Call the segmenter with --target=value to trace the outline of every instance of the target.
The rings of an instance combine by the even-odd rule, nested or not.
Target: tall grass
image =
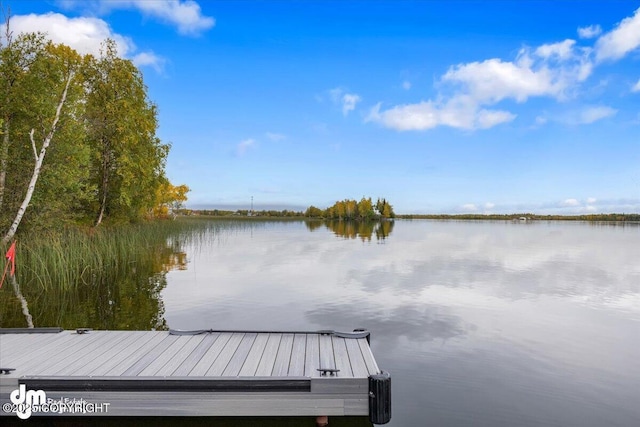
[[[178,250],[186,242],[215,233],[216,225],[209,222],[182,220],[171,221],[167,220],[138,224],[114,226],[95,229],[82,229],[74,228],[23,235],[17,245],[17,281],[25,288],[47,290],[54,288],[67,289],[83,284],[91,284],[97,277],[105,274],[116,275],[121,271],[131,269],[134,264],[151,262],[160,271],[171,267],[165,265],[167,252]]]
[[[145,330],[166,328],[161,292],[167,284],[166,271],[187,268],[188,256],[221,237],[228,237],[236,231],[268,227],[268,222],[260,222],[201,218],[180,218],[174,221],[169,220],[130,225],[123,225],[86,229],[73,228],[21,235],[17,244],[16,259],[16,279],[29,307],[35,326],[88,327],[100,329],[126,329]],[[10,285],[0,289],[0,327],[15,327],[26,326],[19,302]]]

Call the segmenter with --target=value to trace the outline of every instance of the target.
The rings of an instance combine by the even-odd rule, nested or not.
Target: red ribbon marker
[[[2,287],[4,280],[6,276],[9,265],[11,265],[10,275],[15,277],[15,268],[16,246],[16,242],[15,240],[7,251],[5,256],[7,260],[2,278],[0,281],[0,288]]]

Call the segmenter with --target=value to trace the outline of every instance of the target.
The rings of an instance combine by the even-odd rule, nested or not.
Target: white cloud
[[[492,110],[481,109],[477,112],[476,117],[476,124],[473,128],[487,129],[502,123],[510,122],[516,118],[516,115],[506,111]]]
[[[398,105],[381,111],[381,104],[374,106],[366,121],[377,121],[387,127],[401,131],[412,130],[424,130],[442,126],[471,130],[478,129],[486,129],[514,120],[517,114],[500,109],[487,108],[509,98],[520,103],[527,101],[531,97],[550,97],[560,100],[566,99],[570,90],[588,77],[593,69],[589,57],[590,51],[585,48],[577,47],[574,40],[567,39],[562,42],[542,45],[535,49],[523,48],[512,62],[496,58],[452,66],[440,79],[441,91],[436,98],[412,104]],[[447,95],[446,89],[450,89]]]
[[[526,101],[528,97],[538,95],[555,95],[561,92],[561,87],[554,83],[547,68],[535,73],[526,63],[504,62],[499,59],[490,59],[482,62],[474,62],[453,67],[443,76],[442,80],[458,83],[465,86],[468,93],[476,100],[480,102],[495,103],[507,98],[513,98],[519,102]]]
[[[535,50],[535,54],[543,58],[549,58],[556,57],[562,60],[571,58],[574,53],[575,40],[567,39],[562,42],[541,45]]]
[[[342,99],[342,109],[343,115],[347,116],[349,112],[354,110],[356,105],[361,99],[359,95],[355,94],[345,94]]]
[[[478,210],[478,209],[476,205],[472,203],[470,203],[462,205],[462,210],[469,212],[474,212]]]
[[[566,89],[587,78],[591,71],[591,66],[588,60],[588,51],[576,48],[574,40],[566,40],[559,43],[542,45],[533,51],[529,49],[522,49],[514,61],[505,61],[495,58],[483,61],[463,64],[450,68],[441,80],[457,83],[462,86],[475,100],[485,103],[495,103],[507,98],[522,102],[533,96],[548,96],[560,99],[564,98]]]
[[[544,116],[537,116],[535,119],[535,123],[538,127],[539,126],[546,124],[548,122],[548,118]]]
[[[165,59],[156,55],[151,52],[143,52],[135,55],[131,58],[133,63],[138,67],[149,66],[153,67],[158,73],[162,72],[162,69],[165,63]]]
[[[198,3],[192,0],[165,0],[161,1],[141,0],[120,0],[116,1],[108,0],[87,1],[71,0],[57,2],[63,7],[67,9],[81,8],[82,9],[89,9],[96,13],[103,14],[115,9],[138,9],[143,15],[158,19],[169,24],[177,27],[179,33],[185,35],[197,35],[211,28],[215,25],[215,18],[204,16]]]
[[[484,208],[487,210],[493,209],[495,206],[495,204],[491,202],[487,202],[486,204],[485,202]]]
[[[272,141],[281,141],[287,138],[286,137],[284,134],[277,133],[267,132],[266,132],[265,134],[268,139]]]
[[[590,39],[596,37],[601,34],[602,30],[602,28],[598,25],[590,25],[592,26],[583,27],[579,27],[577,30],[579,37],[583,39]]]
[[[352,111],[354,110],[356,105],[362,99],[359,95],[351,93],[347,93],[341,88],[335,88],[328,91],[331,98],[334,103],[341,106],[343,115],[346,116]]]
[[[215,26],[215,19],[211,17],[207,17],[202,15],[200,7],[195,1],[189,0],[184,1],[176,0],[154,1],[140,0],[130,2],[145,14],[156,17],[171,24],[176,25],[180,34],[191,35],[196,35]],[[120,2],[113,2],[115,6]]]
[[[563,206],[567,206],[572,207],[580,206],[580,202],[576,199],[574,198],[570,198],[565,200],[564,201],[562,204]]]
[[[587,203],[589,204],[593,204],[597,202],[597,199],[592,197],[588,197],[590,198],[587,198]]]
[[[513,120],[516,116],[506,111],[478,109],[476,105],[469,104],[463,97],[451,99],[447,104],[438,104],[431,101],[424,101],[420,103],[396,106],[385,111],[380,111],[381,105],[380,103],[372,108],[366,120],[380,122],[385,126],[399,131],[418,130],[428,130],[442,125],[462,129],[486,129],[501,123]]]
[[[88,54],[99,55],[101,44],[105,39],[110,38],[114,40],[120,55],[125,56],[135,50],[135,46],[130,38],[114,33],[106,22],[98,18],[86,17],[69,18],[61,14],[50,12],[42,15],[33,14],[25,15],[16,15],[11,17],[11,29],[14,35],[38,31],[45,33],[54,43],[62,43],[71,47],[82,54]],[[1,25],[1,30],[3,34],[5,25]]]
[[[549,120],[562,124],[575,126],[576,125],[587,125],[606,118],[611,117],[617,114],[618,110],[608,106],[598,105],[593,106],[586,106],[579,109],[564,111],[550,117]]]
[[[408,90],[412,87],[411,81],[405,80],[402,84],[403,89]]]
[[[330,89],[328,92],[332,100],[336,104],[340,102],[340,99],[344,91],[342,88],[333,88],[335,89]]]
[[[630,52],[636,49],[640,46],[640,8],[638,8],[633,16],[623,19],[616,28],[600,37],[597,41],[595,47],[596,57],[597,61],[612,60],[620,59]]]
[[[256,142],[254,139],[249,138],[242,141],[236,146],[236,154],[241,157],[242,156],[251,148],[255,146]]]
[[[617,110],[607,106],[595,106],[583,109],[579,114],[577,124],[589,124],[602,119],[613,116],[617,113]]]
[[[439,91],[434,98],[410,104],[397,105],[381,110],[382,102],[372,108],[366,120],[379,122],[386,127],[401,131],[414,130],[425,130],[443,126],[470,130],[485,129],[514,120],[516,115],[511,112],[491,107],[509,98],[521,104],[533,97],[549,97],[561,101],[575,96],[575,89],[590,76],[598,61],[619,59],[640,46],[640,8],[635,11],[633,16],[625,18],[611,31],[600,36],[593,47],[578,46],[575,40],[569,39],[554,43],[544,44],[534,48],[523,47],[513,61],[494,58],[451,66],[440,78]],[[593,106],[551,120],[574,124],[588,124],[616,114],[617,110],[604,106]],[[595,38],[603,31],[597,24],[587,27],[578,28],[578,35],[582,38]],[[537,116],[536,125],[544,124],[548,119],[544,116]],[[640,80],[631,89],[635,92],[640,91]]]
[[[16,15],[11,17],[11,29],[14,35],[37,31],[46,33],[47,37],[55,43],[60,43],[69,46],[82,54],[91,54],[99,57],[102,43],[108,38],[113,40],[116,44],[118,54],[123,57],[130,57],[137,66],[151,66],[159,71],[164,63],[164,59],[150,52],[135,53],[136,47],[131,39],[113,32],[109,25],[100,18],[84,17],[70,18],[60,14],[51,12],[43,15],[32,14],[26,15]],[[4,25],[0,25],[0,32],[5,33]]]
[[[640,78],[631,89],[632,92],[640,92]]]

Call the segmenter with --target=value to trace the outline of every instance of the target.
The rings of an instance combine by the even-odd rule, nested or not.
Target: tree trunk
[[[0,210],[2,210],[3,205],[6,182],[6,175],[8,164],[8,157],[10,137],[9,132],[10,130],[8,117],[6,117],[2,125],[3,127],[3,138],[2,147],[0,153]]]
[[[106,148],[103,154],[103,166],[102,164],[103,174],[102,181],[101,186],[102,186],[101,190],[102,194],[99,213],[96,220],[95,227],[99,226],[103,219],[106,207],[107,202],[107,198],[109,179],[109,170],[110,166],[108,150]],[[105,147],[104,138],[102,146]]]
[[[24,199],[17,213],[13,223],[2,240],[2,243],[5,245],[12,239],[15,234],[23,216],[29,204],[35,188],[46,152],[55,133],[56,127],[59,120],[64,103],[66,99],[69,86],[73,77],[73,73],[69,73],[61,99],[57,107],[55,116],[50,130],[44,140],[39,155],[37,152],[34,136],[34,130],[31,131],[30,136],[34,152],[35,160],[34,170]]]
[[[97,227],[101,223],[104,216],[107,201],[108,179],[108,175],[106,172],[103,177],[102,184],[102,196],[100,208],[98,216],[96,220],[95,227]]]

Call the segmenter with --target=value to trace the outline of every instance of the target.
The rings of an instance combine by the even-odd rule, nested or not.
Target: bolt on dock
[[[105,331],[86,329],[37,328],[27,329],[0,328],[0,416],[107,416],[316,416],[320,426],[330,416],[368,416],[373,424],[386,424],[391,418],[390,374],[379,369],[369,345],[370,335],[365,329],[352,332],[320,331],[315,332],[182,330],[158,331]],[[34,404],[33,409],[18,404]]]

